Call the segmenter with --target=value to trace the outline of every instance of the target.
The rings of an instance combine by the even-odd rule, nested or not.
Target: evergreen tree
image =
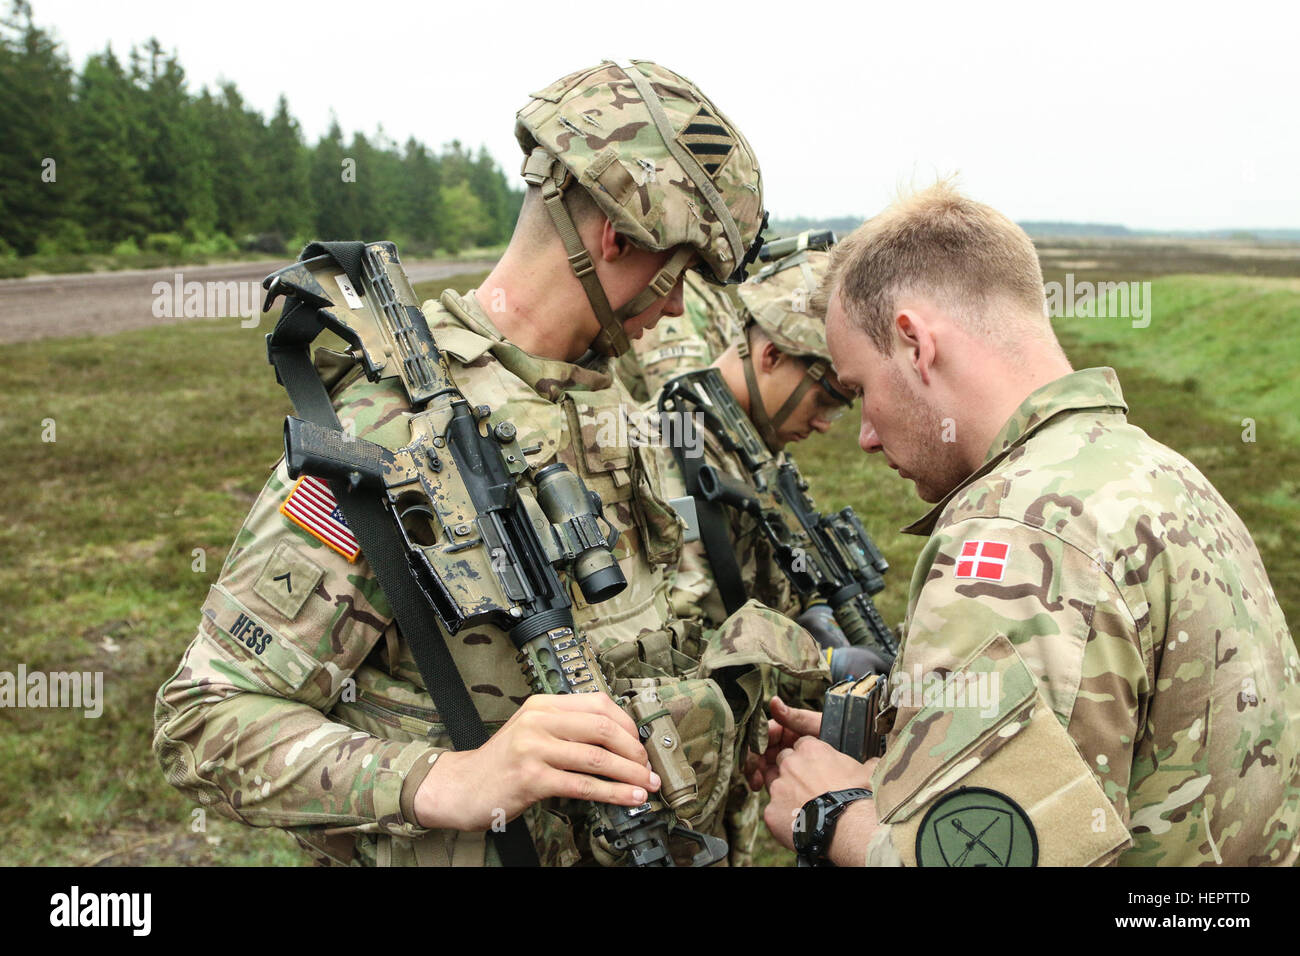
[[[315,219],[315,209],[310,187],[311,163],[310,153],[304,143],[299,123],[289,114],[287,99],[280,95],[275,113],[266,131],[261,163],[266,187],[263,227],[266,231],[280,234],[287,240],[310,232]]]
[[[265,233],[283,240],[308,234],[323,238],[390,238],[423,251],[436,244],[454,250],[477,244],[495,244],[508,239],[522,199],[483,147],[473,154],[455,139],[436,154],[412,137],[400,148],[379,128],[371,139],[357,131],[346,144],[338,119],[314,147],[308,147],[283,95],[269,121],[247,106],[233,82],[191,94],[180,62],[153,38],[132,51],[126,68],[109,47],[89,57],[76,74],[50,33],[35,26],[27,0],[12,0],[11,13],[0,24],[0,130],[0,255],[113,248],[127,239],[141,245],[150,233],[176,233],[191,241],[217,231],[233,238]]]
[[[355,157],[347,156],[344,149],[341,130],[336,118],[332,118],[330,130],[316,145],[312,158],[311,184],[316,214],[315,231],[317,239],[348,239],[352,234],[352,225],[355,220],[353,187],[355,182],[344,181],[355,176]],[[351,160],[346,166],[344,159]]]
[[[4,146],[0,150],[0,228],[4,241],[18,253],[34,253],[39,239],[60,236],[76,245],[84,240],[84,232],[75,222],[77,200],[80,192],[73,170],[72,130],[68,107],[73,92],[73,72],[51,35],[33,25],[30,5],[23,0],[16,0],[8,19],[0,22],[0,118]]]
[[[199,126],[211,152],[211,180],[217,227],[229,236],[239,237],[258,231],[262,215],[263,189],[256,151],[264,128],[260,115],[245,108],[242,97],[233,83],[225,83],[215,98],[205,90],[196,105]]]
[[[421,245],[436,244],[444,228],[441,189],[442,177],[439,163],[424,145],[411,138],[406,143],[403,161],[404,173],[404,200],[399,207],[399,228],[416,243]]]
[[[355,133],[347,154],[356,161],[357,176],[354,183],[349,184],[353,202],[352,206],[351,233],[354,237],[369,241],[388,237],[391,232],[388,220],[396,217],[392,202],[398,191],[392,187],[400,177],[400,168],[394,173],[396,157],[385,152],[383,133],[380,129],[374,145],[360,132]]]
[[[88,184],[80,204],[79,216],[91,238],[109,246],[126,239],[141,242],[152,229],[149,191],[137,151],[141,136],[134,110],[136,102],[132,83],[110,48],[88,58],[79,78],[73,114],[73,173]]]
[[[212,141],[205,138],[200,117],[185,89],[184,72],[174,57],[165,55],[156,37],[145,44],[143,56],[132,50],[132,79],[135,90],[134,99],[138,105],[140,140],[138,144],[144,178],[150,193],[150,218],[153,231],[186,234],[191,237],[212,232],[218,216],[214,193]]]

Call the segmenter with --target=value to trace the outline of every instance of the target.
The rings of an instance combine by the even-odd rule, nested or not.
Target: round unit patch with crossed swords
[[[1012,799],[998,792],[982,788],[964,788],[941,799],[928,811],[921,824],[916,841],[916,856],[919,867],[1031,867],[1037,864],[1038,848],[1036,833],[1027,815]]]

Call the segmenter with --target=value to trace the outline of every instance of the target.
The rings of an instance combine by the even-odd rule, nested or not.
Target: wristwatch
[[[796,817],[793,828],[793,839],[800,866],[833,866],[828,857],[837,819],[848,805],[858,800],[873,797],[872,791],[865,788],[852,788],[822,794],[807,802]]]

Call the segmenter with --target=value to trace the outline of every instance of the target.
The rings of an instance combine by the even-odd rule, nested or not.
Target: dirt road
[[[250,262],[24,278],[0,281],[0,343],[79,335],[97,335],[183,321],[199,312],[201,317],[216,318],[260,312],[262,292],[259,284],[264,276],[287,263],[287,258]],[[412,260],[403,264],[413,283],[489,269],[491,261]],[[201,283],[201,299],[195,296],[194,282]]]

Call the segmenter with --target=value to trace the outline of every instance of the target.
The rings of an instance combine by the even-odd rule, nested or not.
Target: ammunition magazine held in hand
[[[490,424],[488,406],[473,406],[459,390],[443,353],[438,349],[392,242],[307,247],[327,250],[267,277],[268,304],[281,294],[288,297],[277,329],[267,340],[273,359],[277,341],[311,339],[323,328],[343,338],[371,381],[399,377],[416,412],[410,419],[410,443],[395,451],[291,415],[285,423],[286,460],[290,476],[309,474],[379,495],[404,544],[410,572],[447,635],[483,621],[503,628],[519,651],[518,661],[534,693],[611,693],[589,640],[575,627],[570,594],[561,573],[576,581],[588,603],[599,603],[621,592],[627,584],[612,551],[618,534],[604,517],[600,498],[563,463],[532,469],[509,421]],[[706,865],[726,856],[726,842],[681,826],[674,811],[696,797],[696,777],[682,751],[676,726],[652,693],[616,700],[634,719],[662,788],[640,807],[594,805],[592,832],[605,843],[603,856],[628,859],[635,865],[673,866],[670,837],[695,844],[693,865]]]
[[[877,718],[887,703],[887,680],[885,676],[873,674],[863,678],[850,678],[833,685],[826,692],[819,739],[860,762],[883,755],[885,738],[877,726]]]

